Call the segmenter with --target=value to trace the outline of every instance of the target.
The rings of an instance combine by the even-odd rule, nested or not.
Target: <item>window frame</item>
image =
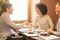
[[[33,1],[29,0],[28,1],[28,16],[27,14],[28,18],[28,21],[31,22],[31,17],[32,19],[31,14],[31,2]],[[17,23],[21,23],[27,20],[13,20],[13,22]],[[9,2],[9,0],[5,0],[5,2]]]

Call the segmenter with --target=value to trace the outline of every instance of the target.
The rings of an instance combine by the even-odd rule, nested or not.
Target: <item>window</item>
[[[40,0],[32,0],[32,5],[31,3],[32,7],[32,10],[31,8],[32,14],[31,12],[32,16],[32,22],[35,23],[35,19],[37,15],[36,10],[35,8],[37,3],[40,3]]]
[[[13,15],[11,15],[11,20],[15,21],[16,20],[27,20],[31,21],[29,22],[34,21],[36,15],[35,8],[36,3],[39,3],[41,1],[39,0],[9,0],[9,2],[13,4],[13,10],[14,8]]]
[[[15,20],[13,21],[18,20],[28,20],[28,0],[9,0],[10,3],[13,4],[13,8],[14,10],[12,15],[11,16],[11,20]]]

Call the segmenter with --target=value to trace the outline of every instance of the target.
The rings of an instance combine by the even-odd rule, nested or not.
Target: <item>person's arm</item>
[[[60,32],[53,32],[54,35],[60,36]]]
[[[53,29],[54,26],[51,18],[48,16],[48,24],[50,28],[48,29]]]
[[[48,29],[48,31],[46,31],[50,34],[53,34],[57,36],[60,36],[60,32],[51,30],[52,29]]]
[[[11,20],[6,18],[4,21],[6,24],[10,26],[10,27],[17,28],[16,24],[11,21]]]
[[[34,25],[36,26],[34,26],[37,31],[42,31],[42,30],[39,23],[40,21],[39,20],[39,16],[37,16],[35,20],[35,24]]]
[[[9,15],[4,15],[3,13],[2,18],[3,22],[7,25],[12,28],[18,28],[18,27],[15,23],[11,21]]]
[[[3,14],[2,13],[1,19],[2,21],[4,26],[14,30],[15,34],[16,32],[15,36],[17,34],[18,36],[17,32],[16,28],[17,30],[17,25],[16,27],[15,23],[13,23],[10,19],[9,15]]]
[[[34,27],[37,28],[38,28],[39,25],[38,20],[38,15],[35,19]]]

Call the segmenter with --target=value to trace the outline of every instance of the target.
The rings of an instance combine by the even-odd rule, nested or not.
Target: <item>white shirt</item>
[[[60,36],[60,17],[59,17],[57,25],[57,32],[54,32],[54,34]]]

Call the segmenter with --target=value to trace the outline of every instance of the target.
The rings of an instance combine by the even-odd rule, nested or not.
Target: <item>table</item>
[[[28,31],[28,27],[27,29],[23,29],[22,33],[23,32],[22,34],[25,36],[26,40],[59,40],[60,38],[60,37],[54,35],[44,36],[40,35],[40,33],[36,32],[38,33],[34,32],[33,34],[30,34],[26,31]],[[44,33],[46,33],[45,31]],[[21,29],[20,30],[21,32]]]
[[[32,39],[39,40],[60,40],[60,37],[54,35],[44,36],[36,34],[32,34],[24,33],[24,35],[28,36],[26,37],[31,37]]]

